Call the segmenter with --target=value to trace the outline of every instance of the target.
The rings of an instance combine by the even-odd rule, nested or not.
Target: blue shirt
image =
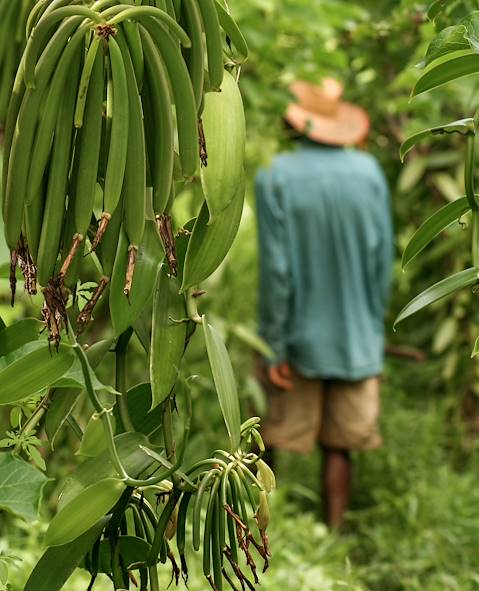
[[[349,380],[358,380],[382,373],[384,353],[384,315],[388,297],[393,253],[393,238],[388,187],[378,163],[371,155],[352,149],[332,148],[305,142],[298,151],[277,156],[269,169],[260,171],[256,180],[256,190],[260,259],[260,290],[259,331],[276,355],[274,362],[288,361],[303,376],[313,378],[335,378]]]

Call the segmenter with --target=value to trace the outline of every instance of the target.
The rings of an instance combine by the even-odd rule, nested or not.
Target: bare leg
[[[325,503],[325,519],[328,526],[334,529],[338,529],[342,526],[345,512],[349,502],[351,486],[352,466],[349,451],[323,447],[324,457],[323,484]]]

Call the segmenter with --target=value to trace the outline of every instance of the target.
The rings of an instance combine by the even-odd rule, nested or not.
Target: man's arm
[[[291,280],[288,263],[285,216],[278,191],[274,185],[271,173],[263,170],[257,175],[255,187],[257,210],[260,269],[259,284],[259,332],[269,345],[275,354],[269,373],[270,380],[280,387],[286,389],[290,388],[289,371],[286,361],[287,357],[287,345],[286,340],[291,288]]]

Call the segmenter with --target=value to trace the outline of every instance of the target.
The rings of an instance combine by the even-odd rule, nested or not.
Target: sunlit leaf
[[[61,508],[51,521],[45,535],[45,546],[51,546],[64,545],[74,540],[88,530],[114,506],[126,488],[125,482],[116,478],[107,478],[96,482],[88,487]]]
[[[204,315],[203,320],[203,328],[208,356],[209,361],[220,405],[230,438],[231,446],[232,450],[238,449],[240,441],[240,431],[241,427],[240,410],[237,388],[233,370],[227,349],[220,335],[216,329],[208,323],[207,319]]]
[[[418,65],[418,67],[425,67],[435,60],[442,56],[454,51],[466,50],[470,48],[470,45],[468,41],[465,37],[467,30],[465,26],[461,24],[447,27],[440,32],[431,42],[424,58]]]
[[[0,405],[8,404],[29,398],[49,386],[65,374],[73,364],[75,357],[72,348],[65,345],[60,345],[58,351],[45,344],[40,348],[26,354],[0,371]]]
[[[471,208],[466,197],[463,197],[444,206],[427,219],[414,234],[409,241],[403,255],[402,262],[403,268],[433,240],[438,234],[452,223],[457,220]]]
[[[395,321],[394,327],[400,322],[433,303],[441,299],[450,295],[456,291],[465,287],[471,286],[479,283],[479,268],[473,267],[452,275],[428,288],[408,303],[400,312]]]
[[[416,96],[425,92],[439,87],[449,82],[471,74],[479,73],[479,56],[475,53],[468,53],[458,56],[454,54],[448,59],[430,67],[419,79],[416,83],[412,92],[412,97]]]
[[[401,161],[403,161],[407,153],[422,140],[427,138],[431,135],[441,135],[445,134],[458,133],[462,135],[467,135],[475,133],[475,126],[473,118],[465,118],[467,119],[458,120],[444,125],[426,129],[415,134],[406,139],[402,144],[400,148],[400,155]]]
[[[28,342],[37,340],[39,338],[43,323],[35,318],[28,318],[19,321],[10,326],[3,329],[0,333],[0,356],[6,355],[14,351]]]

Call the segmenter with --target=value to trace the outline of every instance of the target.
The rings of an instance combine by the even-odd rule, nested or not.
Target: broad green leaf
[[[10,353],[29,342],[38,340],[39,338],[43,323],[34,318],[28,318],[19,321],[12,325],[3,329],[0,333],[0,357]]]
[[[106,449],[107,449],[107,441],[102,421],[97,415],[93,415],[90,419],[84,431],[80,447],[76,453],[78,455],[88,457],[96,457]],[[116,422],[115,417],[111,417],[113,431],[115,431]]]
[[[227,349],[220,335],[215,328],[208,323],[206,316],[203,316],[203,327],[208,357],[220,405],[229,435],[232,450],[236,450],[239,446],[240,442],[241,421],[240,416],[240,407],[235,377]]]
[[[441,299],[450,295],[456,291],[465,287],[471,286],[479,283],[479,268],[473,267],[452,275],[428,288],[408,303],[400,312],[395,321],[394,327],[400,322],[433,303]]]
[[[88,530],[110,510],[120,498],[126,487],[123,481],[116,478],[107,478],[96,482],[85,489],[68,503],[63,506],[51,521],[45,535],[45,546],[51,546],[64,545],[76,539]]]
[[[431,41],[424,58],[418,65],[418,67],[425,67],[438,58],[451,52],[456,51],[466,50],[470,48],[470,45],[468,41],[465,37],[467,30],[463,24],[446,27]]]
[[[0,371],[0,405],[8,404],[29,398],[56,381],[68,371],[74,362],[75,356],[72,348],[65,345],[60,345],[58,351],[45,344],[42,348],[32,351]]]
[[[158,406],[170,395],[178,376],[180,364],[184,354],[187,329],[187,315],[185,297],[179,293],[180,285],[177,278],[169,275],[166,265],[162,265],[158,270],[158,274],[154,297],[150,354],[150,376],[152,395],[152,409]]]
[[[471,13],[461,21],[461,24],[465,26],[467,30],[465,37],[469,43],[471,48],[477,53],[479,52],[479,11],[476,10]]]
[[[184,265],[183,282],[181,288],[182,292],[197,285],[209,277],[219,266],[225,258],[233,243],[239,229],[243,209],[245,190],[245,179],[244,174],[238,186],[235,196],[229,205],[218,215],[213,223],[209,223],[209,215],[208,204],[204,202],[190,237]]]
[[[429,137],[431,135],[441,135],[445,134],[458,133],[462,135],[475,134],[475,126],[473,118],[465,118],[467,119],[458,120],[444,125],[426,129],[415,134],[406,139],[402,144],[400,148],[400,155],[401,161],[403,161],[407,153],[422,140]]]
[[[234,324],[231,328],[233,334],[249,347],[267,359],[275,359],[275,353],[263,339],[247,326],[243,324]]]
[[[38,510],[42,497],[43,489],[48,480],[41,472],[23,460],[11,453],[0,453],[0,510],[4,510],[19,516],[27,522],[33,521],[38,518]]]
[[[78,495],[86,488],[99,480],[118,476],[111,460],[109,451],[105,451],[98,456],[85,461],[70,475],[65,484],[59,499],[59,508],[63,507]],[[155,462],[142,450],[140,446],[152,446],[146,436],[140,433],[125,433],[117,436],[114,439],[119,456],[128,474],[134,478],[143,477]]]
[[[439,87],[449,82],[471,74],[479,73],[479,56],[475,53],[468,53],[458,56],[454,54],[448,59],[430,67],[419,79],[416,83],[412,92],[412,97],[417,96],[425,92]]]
[[[201,181],[208,206],[211,223],[216,220],[218,214],[222,212],[234,198],[241,180],[244,167],[245,139],[245,120],[241,96],[236,79],[226,70],[220,92],[208,92],[205,97],[205,104],[202,118],[208,156],[207,166],[201,167]]]
[[[128,241],[125,232],[121,231],[110,287],[110,311],[115,335],[118,336],[135,323],[143,310],[151,299],[154,289],[158,264],[162,261],[164,254],[155,222],[147,219],[143,239],[138,251],[137,260],[133,280],[133,284],[129,299],[123,293],[128,255]]]
[[[80,564],[84,556],[89,552],[108,522],[108,518],[102,518],[87,531],[74,540],[67,544],[54,547],[48,548],[34,568],[26,584],[24,591],[60,591],[64,586],[66,582]]]
[[[402,258],[402,266],[403,268],[433,240],[438,234],[452,223],[457,220],[470,209],[467,198],[463,197],[444,206],[427,219],[414,234],[409,241]]]
[[[77,358],[69,372],[56,384],[56,388],[53,392],[50,398],[50,402],[45,421],[45,430],[52,449],[54,448],[54,441],[65,421],[72,411],[84,387],[83,374]],[[114,339],[105,339],[93,344],[86,349],[86,356],[93,370],[97,368],[113,345],[115,341]],[[99,390],[105,390],[112,391],[109,387],[105,386],[99,382],[94,374],[92,374],[93,387]],[[78,381],[77,385],[70,388],[62,387],[58,387],[58,384],[62,384],[63,379],[68,380],[69,378]],[[75,371],[74,375],[71,374]]]
[[[136,431],[147,435],[151,441],[155,442],[155,436],[161,436],[162,412],[161,406],[150,412],[152,403],[151,384],[147,382],[135,386],[129,390],[126,395],[128,408],[131,420]]]

